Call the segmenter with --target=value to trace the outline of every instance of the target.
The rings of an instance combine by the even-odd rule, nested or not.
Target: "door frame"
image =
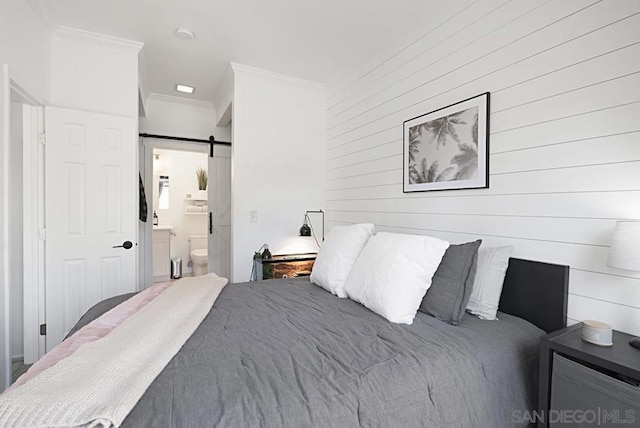
[[[43,128],[43,101],[30,93],[10,76],[8,65],[2,65],[0,96],[0,119],[2,132],[0,136],[0,151],[3,158],[1,184],[2,194],[0,205],[1,230],[0,263],[2,274],[0,278],[0,292],[2,304],[0,311],[0,337],[3,343],[0,359],[0,391],[11,384],[11,352],[10,347],[11,319],[9,311],[10,293],[9,236],[8,237],[9,223],[10,196],[8,191],[10,132],[10,108],[12,100],[27,106],[39,106],[40,110],[39,118],[41,121],[40,132]],[[34,304],[30,298],[24,300],[23,311],[24,328],[23,333],[23,345],[26,350],[28,340],[25,336],[28,327],[35,317],[35,324],[40,322],[39,314],[43,312],[44,306],[40,307],[40,298],[39,289],[35,289],[37,299]],[[24,224],[23,231],[23,252],[33,242],[28,238],[30,231],[25,225],[31,224],[27,217],[27,213],[36,218],[39,214],[44,215],[44,211],[25,211],[24,201],[31,200],[32,195],[30,187],[24,186],[23,191],[23,203],[22,207]],[[44,167],[42,163],[41,169],[29,167],[34,176],[43,178]],[[23,293],[27,294],[26,279],[31,280],[23,266]],[[39,336],[37,330],[33,330],[36,344],[45,340]],[[26,163],[23,158],[23,186],[26,175],[25,167]],[[23,132],[27,131],[26,122],[23,118]],[[38,133],[33,136],[38,145]],[[44,243],[36,242],[36,246],[44,246]],[[43,274],[37,281],[44,281]],[[39,239],[39,232],[34,236]],[[23,143],[23,150],[27,145]],[[27,140],[24,134],[23,141]],[[23,257],[28,253],[24,252]]]
[[[153,208],[153,151],[155,148],[179,151],[187,151],[209,154],[209,146],[199,143],[195,143],[183,141],[176,141],[160,139],[152,137],[140,137],[139,156],[140,160],[140,172],[142,177],[148,208],[148,221],[142,224],[138,237],[139,247],[142,254],[139,256],[143,267],[140,271],[140,284],[142,288],[147,288],[153,285],[153,225],[151,219]]]
[[[10,136],[9,132],[10,120],[9,114],[10,106],[9,71],[8,65],[4,64],[0,73],[0,158],[2,162],[0,169],[0,188],[3,192],[0,201],[0,306],[0,390],[7,388],[11,382],[10,328],[10,318],[9,314],[10,304],[10,288],[8,254],[9,250],[8,227],[9,202],[8,181],[9,173],[8,169],[9,163],[8,158],[9,152]]]
[[[22,208],[23,220],[23,259],[33,262],[28,264],[23,264],[23,356],[25,364],[32,364],[45,353],[45,336],[40,336],[39,325],[45,322],[45,286],[44,263],[45,238],[44,221],[44,102],[31,94],[12,79],[10,85],[12,93],[23,106],[23,204]]]
[[[39,326],[45,322],[45,257],[44,196],[44,107],[40,105],[23,104],[23,259],[31,262],[23,264],[23,292],[24,296],[23,307],[23,350],[24,364],[32,364],[45,354],[45,336],[40,334]]]

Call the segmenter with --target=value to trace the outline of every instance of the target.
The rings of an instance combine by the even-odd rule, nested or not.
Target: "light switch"
[[[257,223],[258,221],[258,212],[254,210],[249,212],[249,222],[252,223]]]

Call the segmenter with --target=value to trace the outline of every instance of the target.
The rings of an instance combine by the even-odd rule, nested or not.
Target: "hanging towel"
[[[146,200],[144,185],[140,173],[139,174],[139,219],[143,222],[147,223],[148,212],[148,208]]]

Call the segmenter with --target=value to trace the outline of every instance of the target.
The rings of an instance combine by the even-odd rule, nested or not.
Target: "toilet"
[[[208,253],[207,249],[208,243],[208,239],[207,235],[190,235],[190,256],[193,268],[193,272],[194,276],[200,276],[208,273]]]

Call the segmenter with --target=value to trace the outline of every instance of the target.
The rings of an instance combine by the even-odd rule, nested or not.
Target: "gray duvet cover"
[[[495,427],[512,426],[512,411],[530,409],[534,406],[536,368],[539,338],[545,333],[524,320],[501,313],[500,321],[481,321],[468,314],[458,326],[452,326],[419,312],[412,326],[392,324],[350,299],[340,299],[302,278],[227,285],[211,311],[189,340],[150,386],[124,422],[126,427],[359,427]]]

